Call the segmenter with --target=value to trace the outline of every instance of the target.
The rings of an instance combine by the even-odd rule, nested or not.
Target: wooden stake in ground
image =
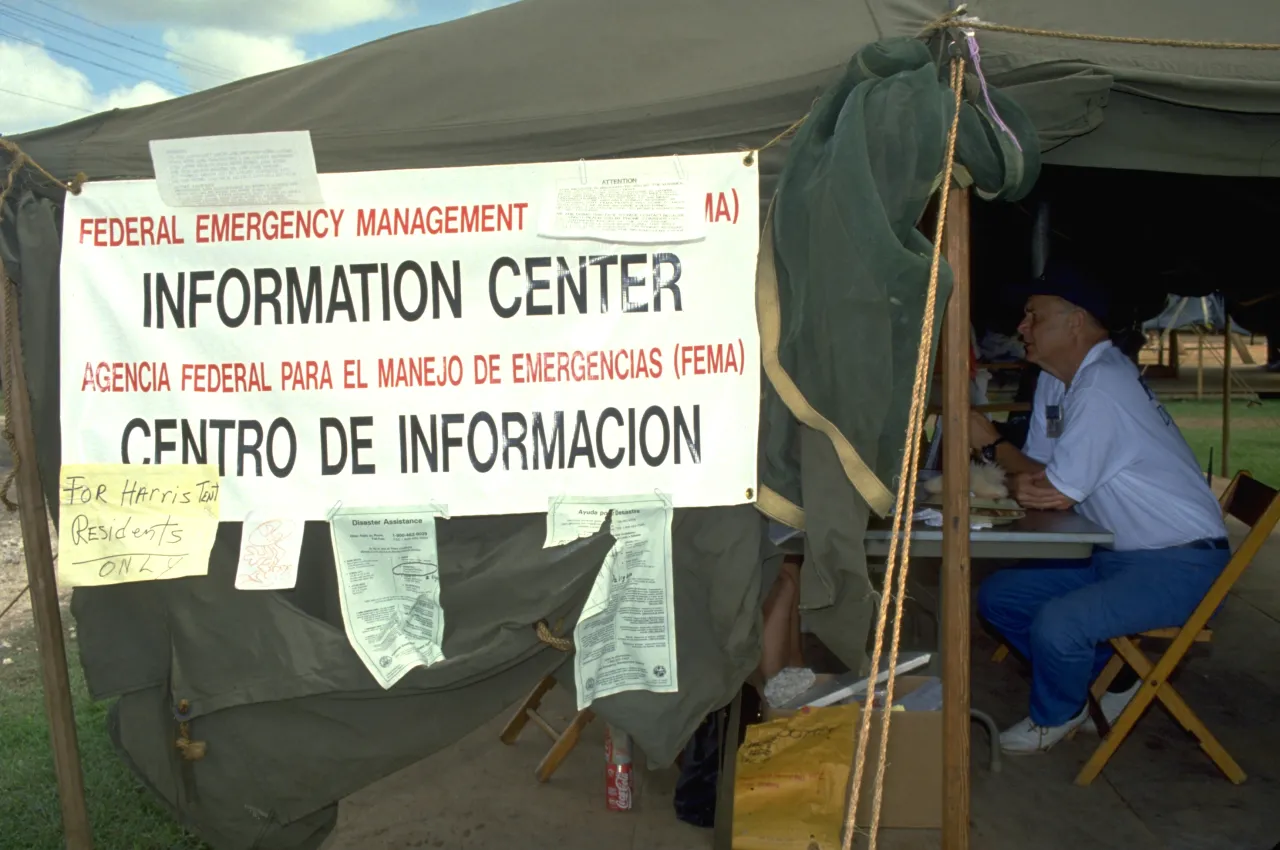
[[[1197,385],[1196,396],[1198,401],[1203,399],[1204,383],[1204,340],[1205,334],[1203,329],[1198,329],[1197,334]]]
[[[6,427],[12,435],[17,494],[38,648],[40,657],[46,711],[61,805],[65,843],[68,850],[92,850],[92,841],[73,710],[56,579],[43,490],[40,482],[27,382],[19,337],[18,303],[14,285],[0,267],[0,331],[4,369]]]
[[[1232,347],[1230,339],[1231,317],[1226,313],[1225,318],[1227,334],[1224,338],[1223,371],[1222,382],[1223,405],[1222,411],[1222,439],[1220,469],[1220,473],[1223,478],[1229,478],[1232,474],[1229,467],[1229,455],[1231,412],[1232,380]]]
[[[946,212],[946,256],[953,275],[953,287],[945,313],[943,383],[944,458],[942,599],[943,737],[943,802],[942,847],[946,850],[968,850],[969,838],[970,786],[970,519],[969,444],[970,386],[970,192],[966,189],[953,190]]]

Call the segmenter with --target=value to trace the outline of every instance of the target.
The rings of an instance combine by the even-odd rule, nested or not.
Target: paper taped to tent
[[[321,175],[360,198],[363,172],[737,153],[758,172],[759,222],[765,222],[756,282],[735,278],[743,303],[757,310],[763,379],[759,403],[758,482],[741,502],[675,509],[671,530],[679,692],[624,691],[598,700],[592,708],[660,764],[670,763],[707,713],[729,702],[760,657],[760,600],[781,560],[765,529],[769,517],[806,530],[801,605],[813,630],[854,670],[865,669],[865,641],[874,615],[862,537],[870,514],[887,510],[899,465],[931,248],[915,227],[936,189],[953,109],[940,42],[929,29],[949,12],[944,0],[745,0],[731,5],[703,0],[524,0],[487,13],[401,34],[317,61],[151,106],[108,112],[14,139],[51,174],[96,182],[153,178],[150,140],[307,129]],[[236,591],[241,523],[221,523],[205,577],[77,588],[73,600],[85,673],[94,698],[117,699],[109,715],[113,740],[139,777],[191,828],[219,849],[316,847],[332,828],[340,798],[449,744],[513,703],[550,672],[574,688],[566,654],[538,639],[536,624],[571,634],[613,541],[608,528],[566,545],[546,547],[543,513],[442,518],[436,533],[445,661],[411,670],[389,691],[378,686],[344,635],[337,574],[326,524],[308,515],[294,590]],[[1049,38],[1026,32],[977,30],[986,85],[971,75],[957,139],[957,163],[983,199],[1016,200],[1030,192],[1043,163],[1249,177],[1280,175],[1280,88],[1272,53]],[[0,256],[21,297],[21,337],[38,442],[37,462],[48,502],[56,507],[65,434],[94,423],[64,421],[67,380],[81,381],[83,366],[62,361],[59,340],[91,329],[67,327],[60,247],[84,235],[64,222],[67,194],[28,168],[4,201]],[[1229,15],[1199,0],[1059,3],[977,0],[966,11],[984,21],[1019,27],[1146,38],[1280,43],[1280,21],[1270,0],[1236,0]],[[184,759],[173,747],[179,723],[207,746],[200,760]],[[808,113],[795,135],[777,138]]]

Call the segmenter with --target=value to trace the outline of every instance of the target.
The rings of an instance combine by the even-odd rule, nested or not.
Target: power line
[[[47,52],[68,57],[84,64],[91,65],[118,75],[141,82],[153,82],[150,79],[124,70],[87,59],[71,52],[48,46],[41,43],[4,29],[0,29],[0,36],[29,44],[41,48]]]
[[[231,71],[203,62],[195,63],[181,61],[173,57],[179,55],[170,51],[168,55],[151,52],[95,35],[74,27],[28,11],[19,9],[11,3],[0,0],[0,6],[9,9],[8,15],[26,24],[49,32],[48,26],[122,50],[167,64],[171,64],[187,70],[206,75],[220,77],[229,82],[237,78]],[[62,33],[53,33],[60,37],[67,37]],[[150,43],[137,39],[146,45]]]
[[[190,90],[185,82],[169,75],[156,72],[135,62],[123,59],[112,54],[76,40],[67,35],[59,33],[55,30],[24,20],[5,10],[4,4],[0,2],[0,16],[7,16],[20,25],[30,26],[54,36],[65,40],[83,50],[90,51],[106,58],[142,72],[147,78],[159,82],[163,82],[186,93]]]
[[[49,99],[5,88],[0,88],[0,93],[28,99],[83,112],[87,114],[93,114],[94,110],[83,107]]]
[[[47,0],[31,0],[34,2],[63,14],[124,37],[132,41],[154,47],[154,44],[125,31],[101,23],[95,20],[79,14]],[[173,56],[189,61],[213,70],[217,73],[227,75],[234,79],[238,76],[228,69],[176,51],[168,50]]]

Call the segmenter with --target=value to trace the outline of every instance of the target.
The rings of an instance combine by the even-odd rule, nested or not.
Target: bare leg
[[[787,666],[801,666],[803,662],[800,651],[799,610],[799,576],[797,564],[788,557],[764,604],[764,626],[762,658],[758,669],[766,682]]]

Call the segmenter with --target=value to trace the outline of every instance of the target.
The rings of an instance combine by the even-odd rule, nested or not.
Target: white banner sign
[[[163,205],[154,180],[93,183],[66,202],[61,277],[61,405],[63,463],[216,464],[222,476],[221,517],[234,522],[255,511],[321,520],[336,506],[448,504],[452,516],[544,512],[550,496],[571,492],[607,496],[669,492],[676,507],[739,504],[754,499],[760,377],[754,294],[758,217],[757,169],[735,154],[590,162],[590,180],[676,185],[700,199],[703,220],[696,240],[655,244],[538,236],[538,222],[565,182],[581,178],[582,163],[567,163],[321,175],[323,206],[174,208]],[[667,224],[645,225],[646,208],[626,217],[635,232],[667,231]]]

